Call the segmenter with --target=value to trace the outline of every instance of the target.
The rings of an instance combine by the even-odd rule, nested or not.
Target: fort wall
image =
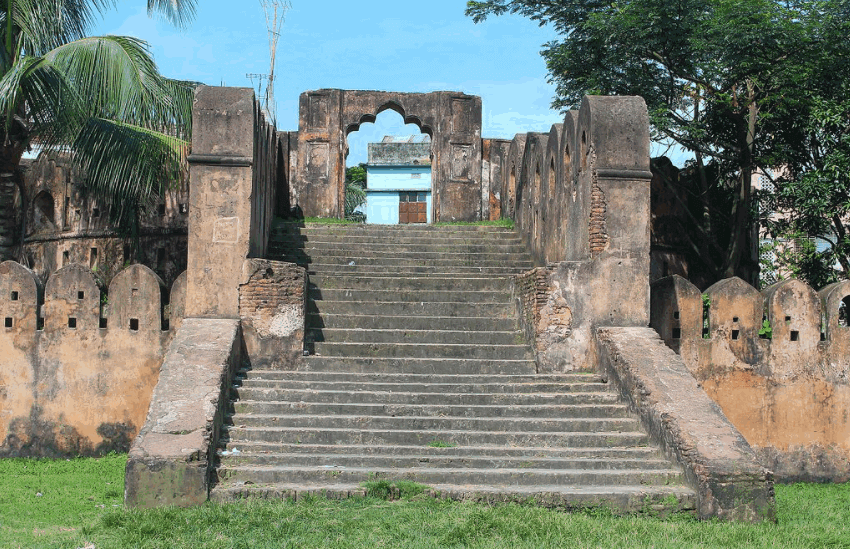
[[[0,263],[0,354],[3,358],[0,376],[0,456],[58,456],[97,455],[110,451],[127,451],[144,421],[153,388],[156,384],[164,351],[172,335],[171,324],[176,324],[178,311],[168,307],[169,296],[161,279],[147,267],[137,264],[122,270],[113,278],[107,292],[86,265],[70,264],[51,274],[44,286],[33,271],[12,261]],[[179,302],[183,296],[172,295],[171,299]]]
[[[817,292],[799,280],[787,280],[759,291],[738,278],[719,281],[702,293],[686,279],[674,275],[656,281],[652,286],[651,324],[669,347],[678,352],[696,379],[753,446],[762,462],[782,481],[847,481],[850,477],[850,354],[850,330],[847,319],[847,305],[850,301],[850,282],[837,283]]]

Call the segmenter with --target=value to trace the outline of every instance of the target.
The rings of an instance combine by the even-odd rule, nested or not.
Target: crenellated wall
[[[799,280],[787,280],[759,291],[736,277],[719,281],[702,293],[686,279],[673,275],[652,283],[651,323],[668,346],[680,354],[690,371],[757,452],[761,460],[782,481],[847,481],[850,477],[850,329],[848,322],[850,299],[850,282],[836,283],[817,292]]]
[[[591,370],[597,363],[591,336],[598,326],[646,326],[649,319],[649,150],[648,115],[641,97],[587,97],[583,100],[580,110],[566,113],[563,124],[554,124],[549,133],[518,134],[510,145],[501,181],[503,217],[512,214],[517,228],[539,267],[534,285],[518,281],[516,290],[521,319],[534,319],[533,324],[524,326],[527,334],[534,334],[540,371]],[[544,288],[546,297],[526,295],[527,291],[539,293]]]
[[[126,451],[143,423],[165,350],[185,300],[185,285],[175,283],[170,296],[160,278],[147,267],[137,264],[126,268],[114,276],[106,292],[86,265],[70,264],[51,274],[44,287],[33,271],[15,262],[7,261],[0,264],[0,317],[3,323],[0,329],[0,456],[54,456],[97,455],[111,450]]]

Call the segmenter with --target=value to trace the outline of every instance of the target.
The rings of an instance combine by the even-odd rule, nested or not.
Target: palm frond
[[[100,203],[108,207],[113,221],[120,223],[127,221],[127,216],[136,211],[142,211],[153,204],[155,198],[161,195],[168,186],[177,184],[187,176],[185,166],[190,144],[186,141],[141,127],[93,117],[85,124],[72,145],[73,156],[85,173],[87,187]]]
[[[116,3],[115,0],[14,0],[11,22],[16,32],[14,38],[16,55],[21,53],[32,56],[40,56],[64,43],[84,37],[92,27],[98,14]],[[7,1],[2,12],[4,41],[8,32],[7,19],[9,2]]]
[[[70,84],[61,72],[43,58],[33,57],[26,57],[21,59],[0,78],[0,108],[4,121],[4,128],[8,137],[14,120],[25,127],[19,128],[29,136],[38,138],[42,143],[57,143],[65,140],[74,133],[80,122],[78,105]]]
[[[191,100],[186,99],[193,85],[163,78],[158,71],[145,42],[134,38],[117,36],[87,37],[58,47],[45,54],[45,58],[54,64],[73,85],[77,93],[83,100],[89,116],[112,119],[123,123],[180,135],[191,122]]]
[[[196,0],[147,0],[147,7],[148,15],[158,13],[178,28],[185,29],[194,18],[195,12]]]

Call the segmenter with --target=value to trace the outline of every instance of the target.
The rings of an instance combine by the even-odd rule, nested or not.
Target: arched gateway
[[[359,128],[360,124],[373,121],[380,112],[390,109],[402,115],[407,123],[415,123],[432,138],[433,221],[473,221],[481,218],[481,173],[482,151],[481,139],[482,105],[480,97],[454,92],[408,93],[323,89],[301,93],[299,105],[299,128],[296,161],[292,167],[292,197],[305,216],[340,217],[343,213],[346,145],[347,134]]]

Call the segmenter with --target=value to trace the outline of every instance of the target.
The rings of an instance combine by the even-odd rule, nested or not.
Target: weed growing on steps
[[[448,442],[440,440],[434,440],[430,442],[429,441],[428,446],[434,448],[450,448],[458,446],[456,443]]]

